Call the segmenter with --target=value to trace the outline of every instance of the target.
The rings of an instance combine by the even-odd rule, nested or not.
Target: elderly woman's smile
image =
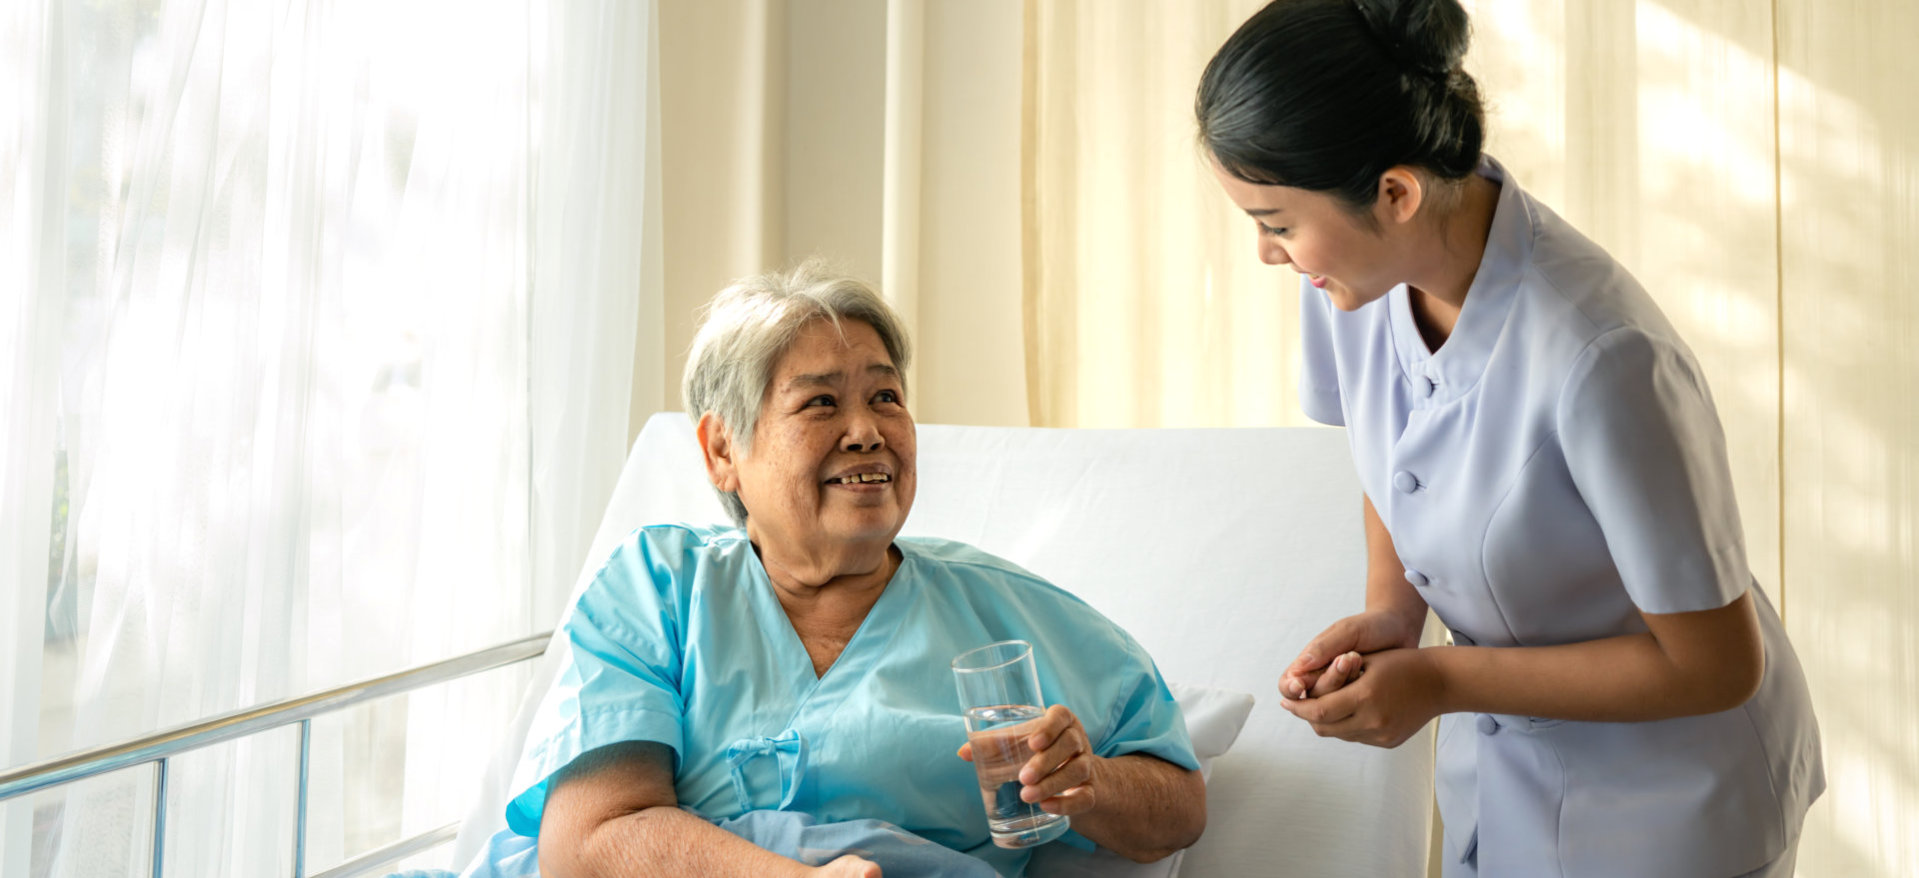
[[[811,586],[835,577],[871,573],[887,567],[887,550],[904,523],[914,498],[915,427],[906,405],[903,381],[877,331],[863,321],[817,319],[806,324],[774,365],[748,450],[731,458],[732,486],[746,510],[746,530],[778,581],[785,573]]]
[[[859,490],[871,488],[876,491],[880,489],[875,486],[892,483],[892,476],[888,467],[877,466],[864,466],[855,468],[840,475],[827,479],[826,484],[837,485]]]

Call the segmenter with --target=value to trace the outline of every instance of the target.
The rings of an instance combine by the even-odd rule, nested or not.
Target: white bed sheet
[[[1238,740],[1215,764],[1208,795],[1209,823],[1204,837],[1185,857],[1179,874],[1196,878],[1296,875],[1317,878],[1366,878],[1423,875],[1427,855],[1432,775],[1430,731],[1391,751],[1319,738],[1279,706],[1275,685],[1279,671],[1324,624],[1362,607],[1364,559],[1360,492],[1342,431],[1316,428],[1205,430],[1068,430],[921,425],[919,429],[919,490],[905,533],[956,538],[1010,559],[1081,596],[1127,629],[1152,653],[1168,680],[1253,693],[1258,700]],[[582,585],[626,532],[647,523],[725,520],[704,478],[690,422],[679,412],[654,415],[636,441],[580,575]],[[464,863],[500,823],[505,780],[526,730],[522,724],[509,732],[513,756],[502,755],[457,843],[456,862]],[[552,678],[544,664],[528,696],[532,699]]]

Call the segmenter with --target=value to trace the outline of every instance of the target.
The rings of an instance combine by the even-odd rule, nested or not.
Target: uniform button
[[[1430,377],[1422,377],[1419,382],[1421,395],[1425,398],[1431,398],[1434,394],[1436,390],[1436,382]]]
[[[1416,588],[1425,588],[1429,583],[1429,579],[1425,574],[1413,569],[1407,569],[1404,574],[1407,581]]]
[[[1490,715],[1481,715],[1477,718],[1476,725],[1480,734],[1489,736],[1495,734],[1499,731],[1500,727],[1499,723]]]
[[[1411,472],[1402,470],[1394,474],[1392,481],[1393,486],[1400,492],[1411,494],[1419,485],[1419,481]]]

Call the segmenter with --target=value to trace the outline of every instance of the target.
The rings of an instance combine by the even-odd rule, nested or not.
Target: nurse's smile
[[[1329,294],[1335,307],[1350,312],[1382,296],[1405,278],[1405,247],[1387,233],[1395,233],[1399,220],[1389,212],[1361,212],[1327,193],[1282,185],[1254,183],[1235,177],[1215,160],[1211,168],[1228,198],[1255,222],[1257,257],[1268,265],[1289,266],[1314,288]]]

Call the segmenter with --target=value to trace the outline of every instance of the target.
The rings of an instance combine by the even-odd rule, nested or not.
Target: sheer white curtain
[[[56,373],[59,359],[58,328],[65,301],[56,223],[48,220],[49,182],[30,168],[63,147],[40,122],[49,110],[52,59],[40,47],[52,25],[43,9],[23,4],[0,5],[0,332],[0,589],[0,747],[0,763],[14,765],[36,758],[51,528],[48,520],[53,501]],[[28,808],[0,806],[0,874],[18,875],[26,873],[33,814]]]
[[[35,0],[0,13],[0,442],[1,759],[9,766],[492,644],[551,625],[624,455],[637,326],[661,308],[644,271],[647,205],[652,4],[610,0],[248,2],[244,0]],[[512,681],[496,680],[383,705],[317,726],[309,864],[317,869],[392,837],[457,818],[496,726],[518,700]],[[251,877],[285,872],[292,838],[291,736],[275,734],[178,761],[170,778],[167,868],[172,875]],[[150,774],[138,770],[0,807],[0,875],[134,875],[146,853]]]

